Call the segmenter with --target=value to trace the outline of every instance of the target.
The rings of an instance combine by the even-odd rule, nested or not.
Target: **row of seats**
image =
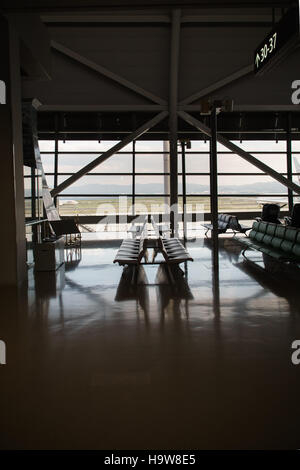
[[[281,261],[286,261],[299,263],[300,259],[300,229],[292,227],[261,221],[262,222],[255,221],[248,238],[240,238],[239,240],[242,244],[246,245],[246,249],[249,248],[255,249]]]
[[[160,237],[159,242],[161,251],[167,264],[179,264],[186,261],[193,261],[193,259],[178,238],[174,238],[168,239]]]
[[[146,250],[145,245],[145,239],[148,233],[147,224],[147,218],[146,218],[141,230],[140,239],[124,239],[120,247],[114,260],[114,263],[119,263],[119,265],[139,265],[141,262]]]
[[[263,205],[261,217],[256,218],[257,221],[262,221],[269,222],[277,224],[281,224],[280,217],[280,208],[277,204],[271,203],[267,203]],[[285,217],[284,219],[285,225],[291,226],[296,228],[300,228],[300,203],[294,205],[292,212],[290,217]]]
[[[227,214],[218,214],[218,233],[220,234],[224,233],[229,229],[233,231],[235,233],[245,233],[252,228],[241,225],[236,216]],[[206,237],[208,232],[208,231],[213,230],[213,224],[204,224],[203,226],[207,229],[205,233]]]

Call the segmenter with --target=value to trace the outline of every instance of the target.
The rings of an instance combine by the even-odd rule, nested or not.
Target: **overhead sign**
[[[254,55],[254,70],[256,74],[262,74],[269,70],[289,53],[300,41],[300,31],[299,8],[299,4],[297,7],[290,9],[276,25],[263,41],[259,45],[256,49]]]

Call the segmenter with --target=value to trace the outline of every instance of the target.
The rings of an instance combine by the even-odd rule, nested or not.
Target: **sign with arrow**
[[[299,5],[298,6],[289,10],[275,26],[271,32],[267,36],[259,45],[254,52],[254,70],[256,74],[262,74],[269,70],[287,56],[300,42],[300,38]]]

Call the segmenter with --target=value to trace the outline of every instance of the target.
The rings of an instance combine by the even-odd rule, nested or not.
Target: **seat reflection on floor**
[[[122,275],[116,293],[115,300],[118,302],[129,300],[136,300],[144,312],[146,318],[148,317],[149,311],[149,296],[147,287],[148,281],[145,271],[142,265],[139,270],[139,276],[138,280],[137,285],[132,284],[133,270],[133,266],[128,266],[123,269]]]
[[[195,261],[177,272],[175,286],[170,285],[166,278],[163,266],[142,266],[138,287],[132,288],[130,271],[112,263],[121,240],[98,241],[83,246],[80,259],[68,259],[66,265],[53,273],[35,273],[30,269],[28,288],[18,297],[1,292],[0,332],[7,345],[7,364],[3,370],[4,379],[1,383],[1,448],[32,449],[125,449],[134,448],[138,449],[293,448],[299,447],[298,423],[300,419],[299,397],[300,381],[299,369],[291,364],[291,343],[300,337],[300,315],[298,287],[274,272],[269,276],[246,263],[240,253],[241,247],[232,237],[220,237],[218,265],[214,267],[211,240],[187,240],[187,249]]]
[[[157,270],[155,281],[155,285],[157,297],[157,303],[161,317],[163,317],[166,309],[167,309],[171,300],[173,300],[173,306],[174,314],[177,314],[180,309],[181,300],[190,300],[194,298],[182,271],[178,266],[174,266],[172,270],[174,284],[169,284],[169,278],[166,272],[164,265],[160,265]],[[146,317],[148,317],[150,304],[149,287],[154,285],[149,283],[145,269],[143,266],[140,267],[138,281],[136,285],[132,284],[133,268],[129,266],[124,268],[122,274],[117,290],[115,298],[117,302],[132,300],[136,300],[144,312]],[[185,304],[186,308],[186,316],[188,316],[188,304]]]

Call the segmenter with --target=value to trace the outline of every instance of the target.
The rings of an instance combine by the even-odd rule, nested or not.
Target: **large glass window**
[[[135,186],[136,194],[164,194],[164,176],[158,176],[154,175],[156,176],[136,176],[135,181]]]
[[[167,168],[167,160],[164,164],[164,158],[166,161],[169,155],[164,156],[163,154],[153,154],[147,153],[149,154],[136,154],[135,161],[135,167],[136,173],[163,173],[165,167]]]
[[[169,156],[168,147],[163,141],[154,141],[140,140],[130,144],[99,165],[62,192],[59,197],[59,210],[62,215],[81,214],[94,215],[99,210],[105,211],[105,207],[114,207],[118,213],[133,213],[132,204],[136,204],[135,213],[144,213],[146,209],[153,212],[163,211],[170,194]],[[287,199],[288,189],[270,177],[244,159],[218,144],[218,178],[219,212],[235,212],[260,211],[262,203],[259,198],[268,195],[268,200]],[[58,151],[55,156],[55,141],[40,141],[41,156],[48,183],[50,188],[60,184],[116,144],[118,141],[58,141]],[[205,212],[210,212],[210,174],[209,141],[191,141],[191,147],[185,149],[186,189],[186,199],[190,211],[197,211],[202,203]],[[287,167],[286,141],[252,141],[235,142],[235,144],[286,177]],[[292,141],[292,165],[294,182],[300,182],[300,141]],[[178,183],[179,205],[182,209],[183,182],[181,145],[178,144]],[[122,205],[118,204],[118,196],[122,196]],[[57,164],[57,175],[53,175]],[[73,200],[68,204],[63,201]]]
[[[41,153],[41,159],[45,173],[52,174],[54,173],[54,154],[45,154]]]
[[[123,194],[131,195],[131,176],[121,175],[112,176],[110,175],[94,175],[90,174],[82,177],[76,182],[61,192],[61,195],[67,194],[78,195],[82,194],[87,195],[103,195],[110,194],[114,195]],[[65,177],[60,177],[59,184],[67,178]]]

